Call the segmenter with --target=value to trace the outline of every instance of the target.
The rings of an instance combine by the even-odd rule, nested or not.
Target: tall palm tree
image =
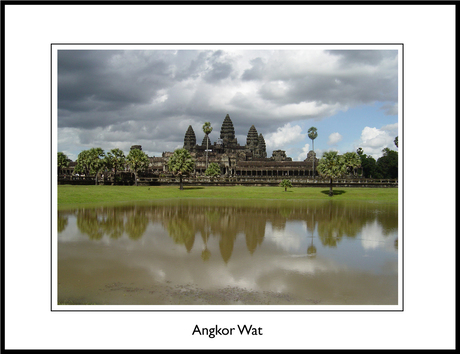
[[[209,145],[208,147],[209,139],[209,135],[212,131],[213,129],[210,122],[205,122],[202,128],[206,136],[206,170],[208,166],[208,151]]]
[[[318,136],[317,129],[316,127],[311,127],[308,131],[308,135],[309,137],[312,141],[312,149],[314,152],[314,141],[317,137]],[[315,160],[313,159],[313,178],[315,175],[315,169],[314,164]]]
[[[317,129],[316,127],[311,127],[310,129],[309,127],[308,134],[309,137],[312,141],[312,149],[314,152],[314,141],[317,137],[318,136]]]

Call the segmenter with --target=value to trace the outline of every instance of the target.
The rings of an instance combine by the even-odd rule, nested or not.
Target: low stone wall
[[[219,178],[201,177],[183,177],[183,184],[188,186],[277,186],[285,178],[267,177],[245,177],[223,177]],[[398,179],[358,179],[339,179],[333,181],[333,187],[382,187],[387,188],[398,187]],[[295,177],[288,178],[294,187],[319,187],[324,188],[330,186],[330,180],[318,178],[319,179]],[[173,177],[141,177],[138,181],[138,185],[150,186],[171,185],[179,185],[179,178]],[[87,185],[95,185],[94,177],[80,177],[79,179],[71,178],[58,178],[58,184]],[[135,185],[134,180],[128,180],[114,183],[110,180],[102,180],[98,180],[98,185]]]

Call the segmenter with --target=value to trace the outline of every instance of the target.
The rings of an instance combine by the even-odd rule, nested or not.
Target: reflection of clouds
[[[364,225],[361,231],[361,241],[362,247],[366,250],[371,250],[379,248],[388,249],[393,249],[394,239],[391,237],[385,237],[382,226],[378,223],[377,219],[371,222]]]
[[[306,253],[308,245],[308,239],[304,222],[290,222],[286,223],[286,227],[282,230],[273,227],[273,225],[268,221],[265,230],[264,242],[270,242],[274,244],[279,248],[289,253],[296,253],[294,254],[302,253]]]
[[[130,281],[148,286],[158,282],[186,290],[190,287],[205,289],[220,289],[228,287],[237,287],[252,291],[268,291],[296,293],[304,297],[305,290],[324,289],[324,294],[329,294],[331,289],[337,286],[337,280],[345,274],[347,279],[358,279],[365,275],[362,287],[369,287],[368,278],[382,272],[382,263],[389,270],[397,269],[397,262],[387,258],[389,248],[394,252],[394,236],[384,237],[384,228],[379,225],[379,219],[364,219],[353,229],[355,237],[344,236],[339,247],[333,248],[321,243],[318,233],[318,224],[312,220],[308,231],[305,211],[290,211],[284,217],[280,213],[272,215],[262,210],[250,214],[244,219],[241,214],[228,221],[226,214],[221,218],[216,218],[216,223],[230,224],[230,234],[225,234],[225,227],[216,227],[208,233],[204,231],[207,226],[201,219],[193,218],[193,228],[184,228],[192,232],[193,242],[188,252],[185,244],[176,242],[163,218],[163,209],[154,209],[142,237],[132,240],[122,227],[122,234],[114,239],[110,228],[101,238],[92,239],[79,228],[75,216],[70,216],[66,229],[58,235],[59,247],[59,260],[70,270],[68,274],[83,272],[82,266],[95,279],[93,283],[104,284],[110,281],[105,275],[108,269],[113,278],[124,277]],[[205,243],[201,234],[207,235],[207,249],[210,255],[206,262],[201,258]],[[317,258],[307,257],[307,251],[312,243],[318,248]],[[231,241],[231,252],[222,246],[222,240]],[[371,257],[364,259],[365,250],[376,250]],[[328,214],[321,209],[315,210],[316,215]],[[346,280],[342,286],[347,290],[351,286]],[[325,224],[330,223],[329,218],[319,219]],[[178,229],[178,235],[182,236],[183,228]],[[124,223],[128,219],[121,213]],[[169,213],[164,218],[173,218]],[[248,247],[255,244],[257,240],[257,247]],[[165,211],[173,213],[175,209]]]

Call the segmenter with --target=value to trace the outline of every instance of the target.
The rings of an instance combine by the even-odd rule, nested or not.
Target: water
[[[324,201],[272,201],[177,200],[62,211],[58,211],[58,304],[109,305],[398,305],[398,214],[397,205],[365,202],[359,203],[341,203],[335,200]]]

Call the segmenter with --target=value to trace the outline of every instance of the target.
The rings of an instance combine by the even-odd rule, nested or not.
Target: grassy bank
[[[58,194],[58,205],[59,209],[85,205],[105,205],[122,202],[188,198],[243,199],[300,200],[328,200],[332,199],[346,201],[369,201],[393,203],[398,203],[398,188],[334,188],[335,196],[328,197],[328,188],[315,187],[291,188],[286,192],[280,187],[251,187],[245,186],[217,187],[184,187],[184,190],[179,190],[178,186],[87,186],[59,185],[57,190]]]

